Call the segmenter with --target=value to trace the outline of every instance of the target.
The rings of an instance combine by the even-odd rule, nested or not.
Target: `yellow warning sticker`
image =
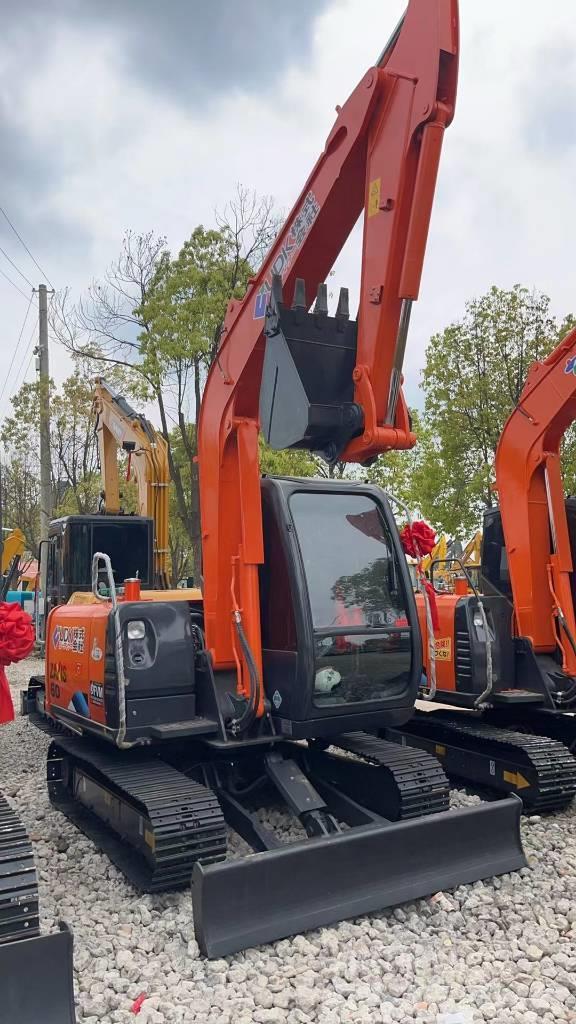
[[[446,752],[446,747],[443,745],[439,744],[435,744],[435,754],[438,756],[445,756]]]
[[[382,179],[378,178],[370,182],[369,187],[367,216],[370,217],[378,213],[380,208],[381,180]]]
[[[153,833],[149,830],[145,829],[144,833],[144,837],[146,844],[150,847],[152,851],[155,851],[155,837]]]
[[[436,660],[452,661],[452,640],[449,636],[444,638],[437,638],[434,642]]]
[[[518,789],[523,789],[529,787],[530,783],[519,771],[513,772],[503,770],[503,779],[510,784],[514,786]]]

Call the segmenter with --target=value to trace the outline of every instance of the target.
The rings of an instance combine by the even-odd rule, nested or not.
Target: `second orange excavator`
[[[572,802],[576,789],[576,689],[576,500],[564,495],[559,448],[566,431],[576,418],[576,330],[572,330],[545,360],[532,366],[518,403],[504,426],[497,450],[495,468],[499,507],[486,510],[482,540],[480,586],[469,577],[460,594],[436,594],[439,619],[433,646],[423,643],[429,695],[440,703],[460,709],[460,714],[439,710],[418,713],[406,728],[386,735],[437,754],[450,774],[506,792],[516,792],[531,810],[557,810]],[[418,596],[421,627],[425,640],[428,632],[423,597]]]

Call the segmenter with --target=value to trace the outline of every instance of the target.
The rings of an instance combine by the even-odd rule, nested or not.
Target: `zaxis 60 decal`
[[[284,280],[296,254],[310,230],[319,212],[319,204],[313,192],[309,191],[300,210],[289,228],[287,234],[280,250],[272,265],[271,269],[256,295],[253,319],[259,319],[264,317],[271,289],[272,276],[277,273]]]

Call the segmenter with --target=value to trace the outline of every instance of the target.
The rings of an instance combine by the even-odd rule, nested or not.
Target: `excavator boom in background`
[[[2,539],[1,571],[0,586],[0,600],[4,601],[10,589],[16,586],[18,579],[20,562],[26,548],[25,536],[18,527],[8,532],[7,536]]]
[[[275,448],[306,448],[335,459],[365,463],[385,450],[410,448],[415,441],[400,384],[410,313],[418,293],[443,137],[454,113],[458,54],[458,0],[413,0],[381,56],[340,108],[326,144],[272,249],[241,300],[230,302],[218,352],[208,374],[198,421],[203,590],[195,601],[153,600],[130,578],[120,592],[117,560],[104,547],[94,553],[91,591],[51,609],[48,619],[45,676],[33,679],[24,703],[41,727],[56,730],[47,758],[50,799],[111,856],[136,886],[155,892],[192,883],[195,931],[202,952],[217,956],[525,865],[519,834],[520,801],[515,798],[449,811],[447,779],[434,756],[377,738],[377,729],[401,726],[411,717],[422,677],[421,636],[408,571],[391,508],[380,488],[352,481],[260,477],[258,433]],[[362,270],[358,320],[350,320],[347,290],[342,288],[334,315],[329,314],[325,280],[355,223],[363,216]],[[268,802],[281,802],[302,838],[286,844],[258,815]],[[235,830],[259,855],[226,860],[226,825]]]
[[[129,470],[133,471],[138,493],[138,515],[153,519],[154,585],[159,589],[168,589],[170,572],[169,531],[169,493],[170,479],[167,442],[144,415],[135,411],[124,397],[100,376],[96,380],[93,404],[98,441],[103,489],[104,512],[111,515],[118,515],[122,512],[118,460],[118,448],[127,453]]]
[[[79,604],[91,600],[92,578],[92,560],[95,552],[103,550],[112,558],[115,583],[119,586],[125,578],[137,577],[147,600],[199,601],[202,593],[193,587],[170,589],[169,526],[169,487],[170,481],[166,440],[143,414],[135,411],[121,394],[101,377],[96,379],[93,404],[103,487],[101,509],[97,514],[70,515],[51,521],[48,544],[41,557],[47,559],[47,593],[46,616],[50,609],[70,601]],[[126,514],[121,505],[120,479],[118,457],[119,449],[128,455],[128,474],[133,474],[137,485],[138,514]],[[107,581],[100,573],[100,594],[107,590]]]

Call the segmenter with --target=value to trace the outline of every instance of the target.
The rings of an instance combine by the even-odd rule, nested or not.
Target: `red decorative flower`
[[[416,520],[412,524],[407,523],[400,532],[400,537],[404,552],[408,555],[415,558],[420,558],[430,553],[433,549],[437,541],[435,532],[424,520]]]
[[[23,659],[31,652],[35,639],[32,619],[28,613],[22,610],[18,604],[14,603],[0,602],[0,665],[5,666]]]
[[[32,620],[28,613],[24,611],[15,603],[0,602],[0,724],[14,720],[14,711],[8,682],[5,672],[5,667],[11,663],[20,661],[30,653],[33,647],[35,638]]]

